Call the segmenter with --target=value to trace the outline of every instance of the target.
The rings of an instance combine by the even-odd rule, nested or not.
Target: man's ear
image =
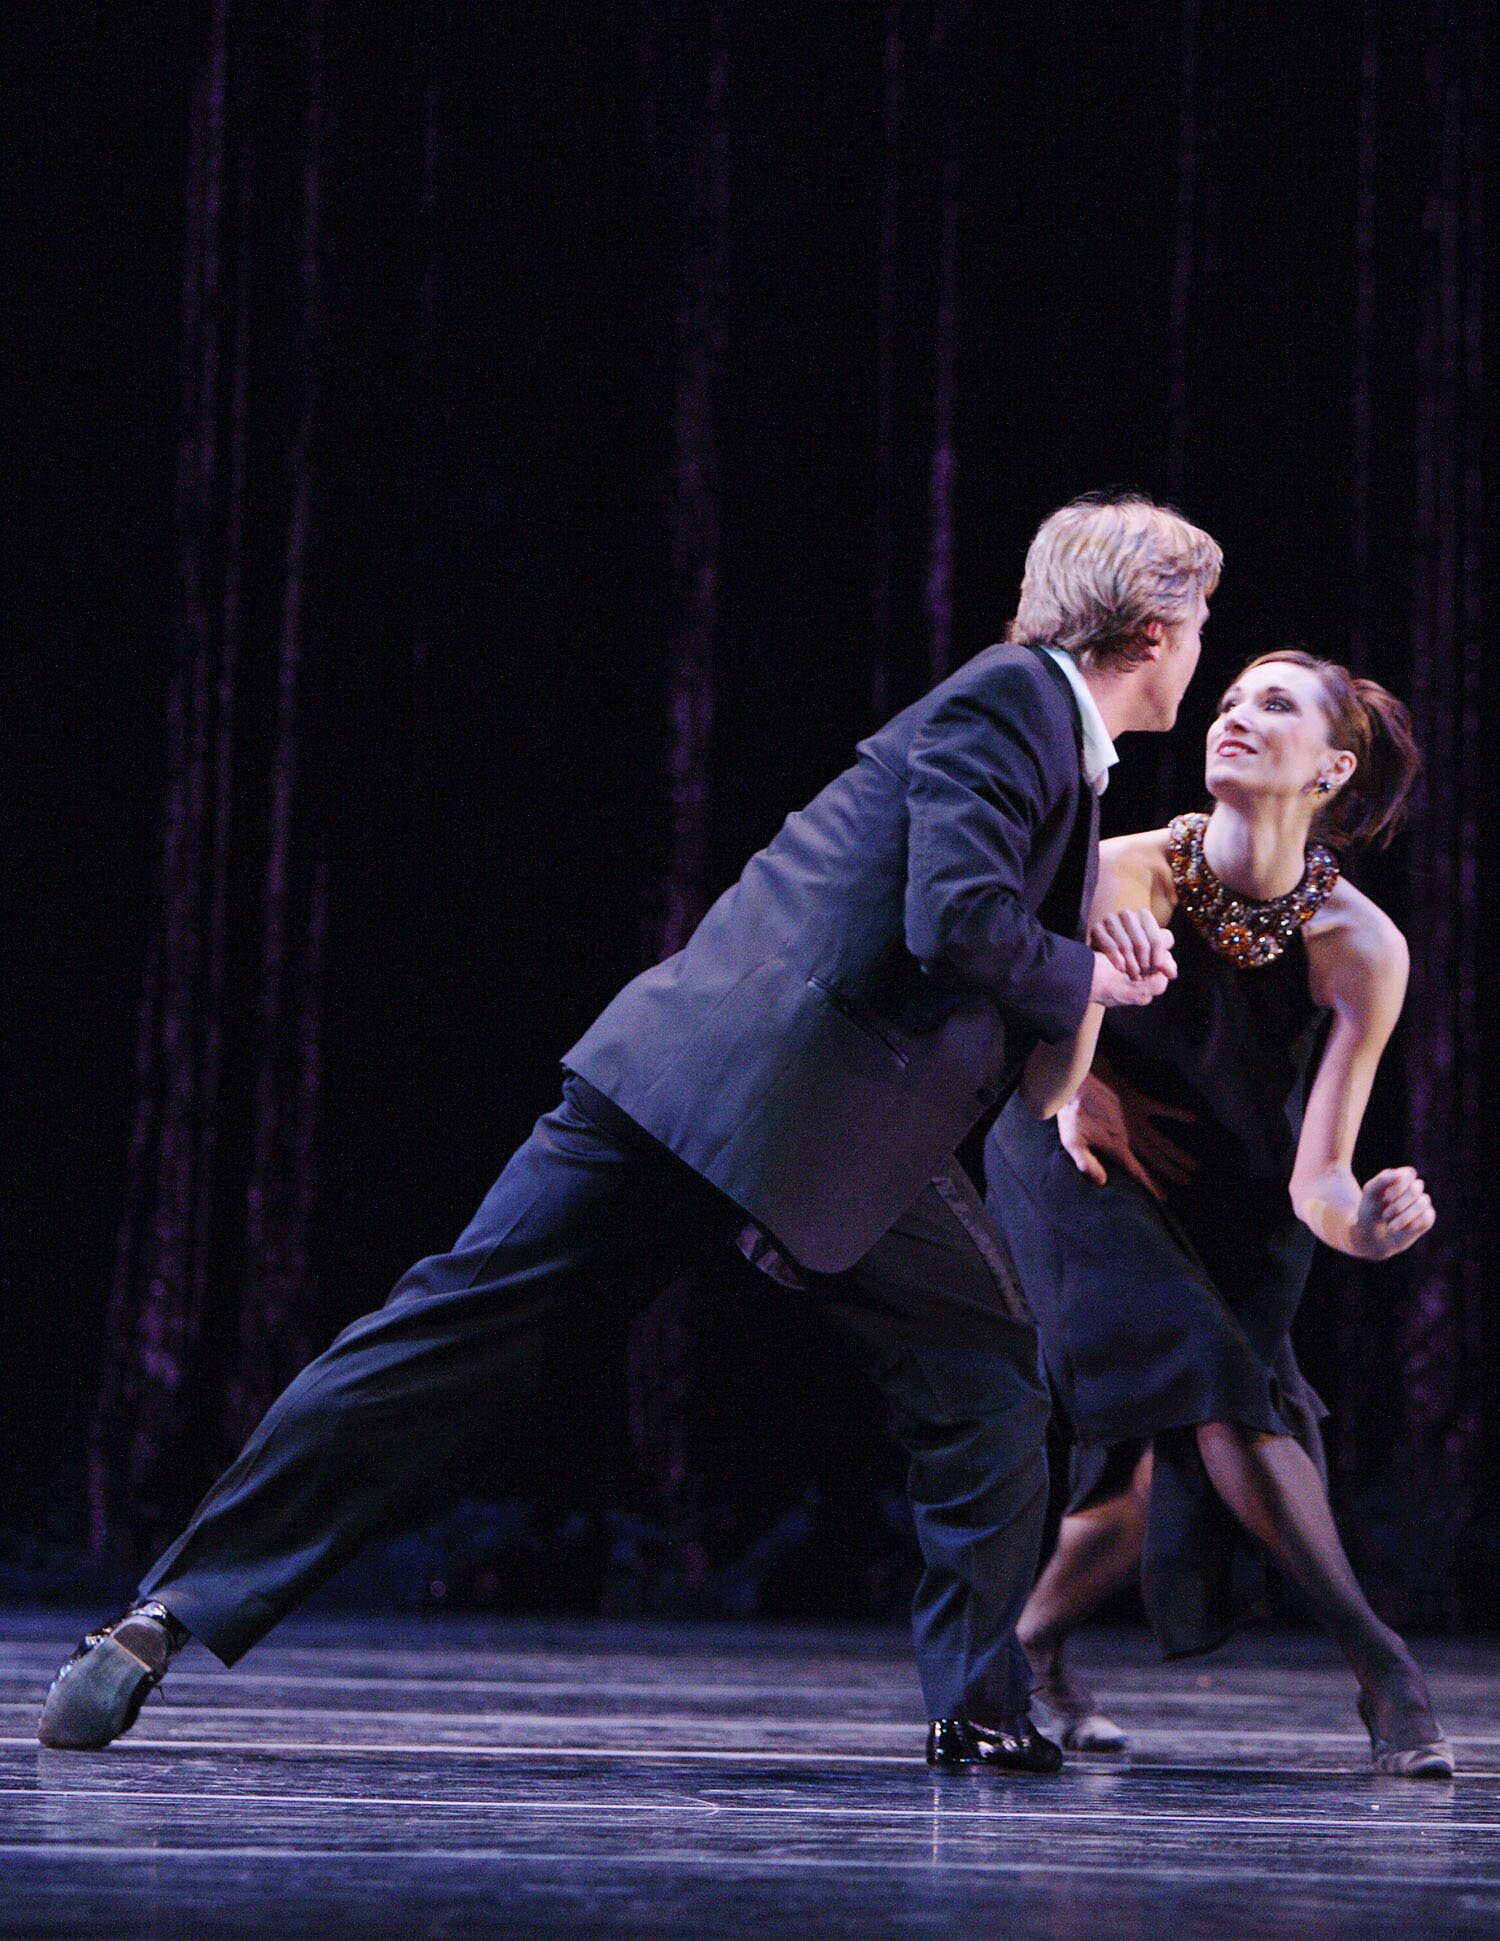
[[[1138,644],[1141,648],[1145,659],[1154,662],[1161,658],[1166,648],[1164,623],[1158,620],[1152,620],[1145,623],[1138,638]]]

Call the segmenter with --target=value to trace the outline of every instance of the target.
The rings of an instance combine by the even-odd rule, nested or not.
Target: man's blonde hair
[[[1137,494],[1087,494],[1056,511],[1042,523],[1028,551],[1018,609],[1006,637],[1013,642],[1063,648],[1085,665],[1130,666],[1146,658],[1146,624],[1182,619],[1192,611],[1199,593],[1209,595],[1218,584],[1223,558],[1219,544],[1172,509]]]

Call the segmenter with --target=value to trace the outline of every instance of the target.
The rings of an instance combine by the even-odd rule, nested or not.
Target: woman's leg
[[[1441,1738],[1426,1683],[1408,1647],[1374,1612],[1361,1590],[1337,1532],[1323,1480],[1307,1452],[1290,1436],[1266,1434],[1234,1423],[1210,1422],[1199,1426],[1198,1443],[1208,1475],[1222,1499],[1309,1601],[1321,1622],[1342,1649],[1363,1690],[1377,1731],[1395,1747],[1415,1747]]]
[[[1032,1591],[1018,1624],[1017,1635],[1031,1663],[1035,1691],[1044,1703],[1063,1716],[1083,1716],[1098,1709],[1086,1686],[1070,1674],[1064,1660],[1069,1632],[1107,1597],[1133,1581],[1140,1563],[1150,1485],[1152,1456],[1149,1444],[1137,1463],[1126,1489],[1062,1518],[1056,1547]]]

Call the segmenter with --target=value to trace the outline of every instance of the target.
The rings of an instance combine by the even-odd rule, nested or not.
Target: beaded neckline
[[[1280,957],[1295,934],[1319,909],[1340,879],[1340,864],[1332,851],[1320,843],[1309,844],[1303,878],[1291,892],[1265,902],[1239,896],[1217,878],[1204,857],[1204,835],[1209,819],[1205,813],[1195,812],[1176,817],[1169,826],[1168,858],[1180,905],[1212,948],[1240,968],[1259,968]]]

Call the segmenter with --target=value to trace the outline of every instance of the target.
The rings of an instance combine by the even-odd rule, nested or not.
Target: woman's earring
[[[1320,778],[1316,785],[1317,792],[1321,795],[1327,795],[1331,793],[1334,785],[1326,778]]]

